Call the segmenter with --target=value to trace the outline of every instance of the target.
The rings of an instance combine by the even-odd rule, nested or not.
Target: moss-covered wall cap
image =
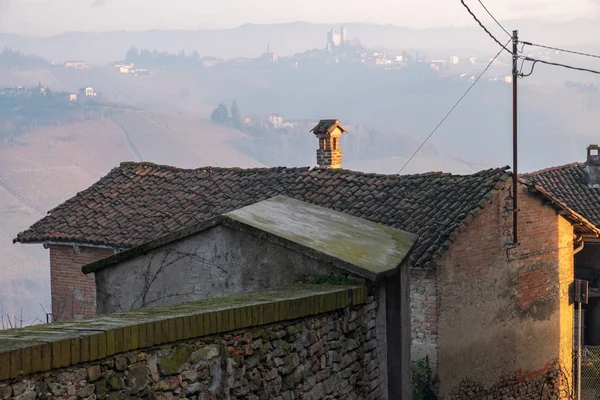
[[[101,359],[119,353],[199,337],[226,332],[324,313],[364,303],[366,299],[366,288],[362,286],[347,286],[298,284],[280,289],[216,298],[170,306],[142,309],[120,314],[113,314],[85,319],[60,322],[23,328],[0,331],[0,381],[16,377]]]

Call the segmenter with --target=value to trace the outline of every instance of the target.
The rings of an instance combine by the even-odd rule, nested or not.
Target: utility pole
[[[513,216],[513,245],[518,247],[518,203],[517,199],[518,193],[518,140],[517,131],[518,127],[517,110],[517,99],[518,61],[518,30],[514,30],[512,37],[513,48],[512,51],[513,59],[512,75],[513,97],[513,204],[512,208]]]

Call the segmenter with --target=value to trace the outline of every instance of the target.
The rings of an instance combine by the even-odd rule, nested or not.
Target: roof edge
[[[292,251],[296,251],[309,257],[332,265],[337,268],[344,270],[359,277],[372,281],[377,281],[383,277],[392,275],[407,261],[415,246],[417,240],[413,241],[412,245],[410,249],[399,264],[386,271],[378,273],[372,272],[346,261],[330,255],[316,249],[311,248],[282,237],[272,233],[255,227],[240,221],[227,215],[223,215],[222,223],[227,226],[247,233],[271,243],[278,245]],[[418,239],[417,235],[407,232],[414,236]]]
[[[300,253],[306,256],[332,265],[337,268],[367,280],[376,281],[385,276],[393,275],[403,264],[409,260],[418,238],[415,234],[407,232],[416,237],[411,247],[400,263],[389,270],[377,273],[367,270],[351,263],[320,251],[303,245],[250,225],[224,214],[188,228],[181,229],[175,232],[100,260],[83,266],[81,271],[85,274],[90,274],[163,246],[207,230],[218,225],[224,225],[293,251]]]
[[[218,216],[190,227],[181,229],[172,233],[163,236],[157,239],[149,241],[145,243],[103,259],[83,266],[81,271],[85,274],[92,273],[113,265],[119,262],[127,260],[149,251],[201,232],[218,225],[222,222],[222,217]]]
[[[600,236],[600,228],[597,227],[587,219],[572,209],[568,205],[545,189],[541,186],[522,178],[519,178],[519,182],[528,188],[530,192],[546,200],[550,203],[549,205],[564,212],[563,216],[573,224],[576,231],[578,230],[583,235],[591,233],[597,237]],[[583,226],[586,229],[582,229]]]
[[[495,185],[488,190],[486,194],[482,196],[480,202],[472,208],[468,214],[462,220],[458,222],[453,230],[449,234],[446,242],[439,246],[444,247],[434,255],[430,261],[422,262],[423,257],[415,260],[411,259],[412,250],[408,253],[410,267],[413,269],[422,269],[431,270],[436,268],[436,264],[440,261],[444,254],[457,239],[457,237],[464,232],[489,205],[493,203],[495,194],[504,188],[508,180],[512,179],[512,173],[509,166],[497,169],[503,170],[504,174],[502,178],[497,180]],[[487,171],[494,170],[489,168]]]

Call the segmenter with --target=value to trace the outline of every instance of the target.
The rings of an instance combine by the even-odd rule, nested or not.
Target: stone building
[[[582,215],[547,191],[525,180],[518,182],[519,211],[512,213],[512,178],[507,166],[462,176],[440,173],[429,173],[403,176],[368,174],[338,168],[331,153],[316,168],[268,168],[260,169],[214,168],[183,169],[146,163],[123,163],[89,188],[54,209],[45,217],[15,239],[22,243],[42,243],[50,249],[53,311],[57,318],[68,318],[76,314],[91,315],[96,303],[94,276],[81,274],[82,265],[135,247],[224,214],[279,195],[291,198],[413,233],[418,237],[407,261],[410,268],[411,356],[413,360],[428,359],[434,371],[438,393],[443,398],[500,398],[501,393],[517,396],[522,393],[545,398],[554,390],[546,384],[550,378],[572,369],[573,327],[573,307],[568,294],[574,277],[574,256],[583,242],[597,238],[600,230]],[[325,120],[317,126],[319,134],[341,131],[338,120]],[[519,224],[519,243],[512,243],[512,220],[516,214]],[[338,151],[328,144],[320,153]]]

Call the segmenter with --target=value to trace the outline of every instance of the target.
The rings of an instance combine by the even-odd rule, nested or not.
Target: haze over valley
[[[317,142],[310,130],[320,118],[337,118],[349,131],[340,142],[344,156],[342,167],[372,173],[410,173],[440,171],[462,174],[512,164],[512,111],[511,58],[502,53],[464,100],[405,167],[407,161],[500,50],[475,23],[453,27],[409,28],[383,24],[355,23],[308,23],[246,24],[236,28],[132,31],[74,32],[49,35],[26,35],[0,17],[0,25],[13,27],[0,35],[0,316],[22,315],[29,323],[49,312],[48,252],[39,245],[12,245],[13,238],[59,204],[94,183],[122,161],[148,161],[185,168],[228,167],[315,166]],[[600,76],[538,64],[532,76],[519,80],[520,169],[524,172],[584,160],[587,144],[600,142]],[[503,22],[505,26],[520,30],[523,39],[589,52],[600,52],[600,25],[597,19],[549,20],[524,17]],[[600,69],[599,61],[526,45],[522,54],[549,61]],[[504,31],[493,31],[506,42]],[[531,64],[524,63],[523,72],[528,74]]]

